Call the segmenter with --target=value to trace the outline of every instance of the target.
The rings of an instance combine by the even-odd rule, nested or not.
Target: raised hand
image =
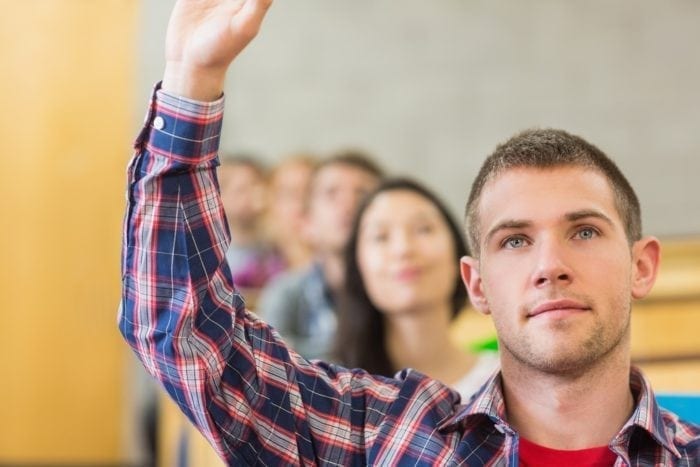
[[[257,34],[265,14],[273,0],[178,0],[174,8],[169,22],[166,43],[166,67],[162,88],[167,91],[189,98],[206,101],[218,98],[222,92],[226,71],[233,60]]]

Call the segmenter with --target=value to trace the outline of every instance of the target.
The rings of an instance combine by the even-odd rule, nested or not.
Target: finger
[[[251,40],[257,33],[264,17],[267,11],[272,4],[272,0],[246,0],[241,9],[232,19],[232,25]]]

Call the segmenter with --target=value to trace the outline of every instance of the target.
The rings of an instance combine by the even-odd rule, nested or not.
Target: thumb
[[[231,19],[231,26],[234,31],[243,38],[246,42],[252,40],[257,34],[264,17],[267,11],[272,4],[272,0],[246,0],[244,4],[236,15]]]

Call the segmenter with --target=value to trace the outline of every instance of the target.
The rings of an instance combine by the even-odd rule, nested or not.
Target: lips
[[[403,268],[397,271],[394,275],[395,278],[400,281],[410,281],[415,279],[421,275],[422,271],[421,267],[406,267],[408,268]]]
[[[574,300],[563,299],[561,300],[548,301],[539,305],[530,311],[527,316],[532,317],[545,313],[560,310],[587,311],[591,308],[582,303]]]

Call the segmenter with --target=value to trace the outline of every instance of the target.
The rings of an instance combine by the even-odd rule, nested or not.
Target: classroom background
[[[691,0],[574,0],[570,1],[404,0],[278,0],[273,6],[258,38],[236,61],[227,79],[223,150],[260,153],[270,165],[292,151],[328,152],[340,147],[360,147],[376,155],[391,172],[416,176],[445,197],[459,218],[477,167],[496,144],[519,130],[535,126],[564,128],[593,142],[614,159],[639,193],[646,233],[659,236],[667,246],[658,286],[650,298],[636,305],[633,314],[633,357],[649,374],[658,392],[700,394],[700,188],[700,103],[699,2]],[[0,83],[4,112],[0,117],[0,189],[2,229],[0,283],[0,465],[138,465],[143,461],[134,443],[134,422],[138,414],[132,355],[118,333],[116,317],[119,300],[121,224],[125,202],[125,168],[153,86],[163,73],[163,42],[172,0],[0,0]],[[160,436],[164,454],[159,465],[173,465],[183,430],[163,408]],[[487,323],[468,316],[455,326],[456,339],[463,332],[490,332]],[[197,455],[196,441],[188,441],[187,456]]]

